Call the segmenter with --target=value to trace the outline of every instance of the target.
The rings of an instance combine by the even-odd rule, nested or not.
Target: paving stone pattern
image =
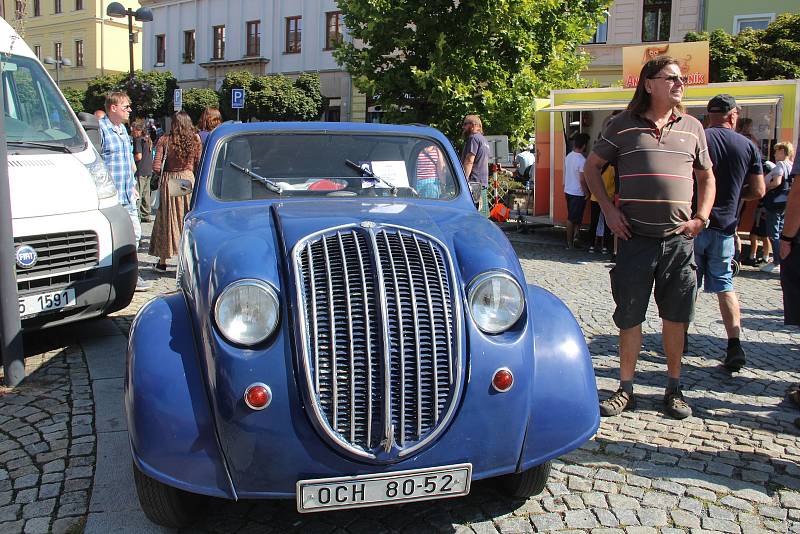
[[[791,423],[800,413],[784,399],[787,387],[800,381],[799,330],[783,327],[779,278],[746,268],[735,281],[743,311],[743,345],[748,354],[748,366],[732,376],[718,366],[725,352],[724,330],[714,296],[700,295],[696,320],[690,328],[690,354],[683,359],[684,394],[694,409],[693,417],[680,422],[663,415],[662,404],[666,365],[660,344],[660,322],[653,302],[644,325],[644,345],[637,372],[636,391],[640,409],[603,421],[597,436],[579,449],[557,460],[544,494],[524,501],[503,498],[489,481],[476,482],[469,497],[458,499],[310,515],[298,515],[293,501],[233,503],[212,499],[207,518],[185,532],[285,532],[322,533],[431,532],[482,533],[574,532],[642,534],[800,532],[800,434]],[[91,427],[91,409],[85,367],[79,351],[41,355],[44,381],[0,398],[0,419],[3,439],[0,451],[0,531],[56,531],[57,523],[82,504],[85,514],[89,486],[65,488],[72,480],[81,481],[93,458],[93,434],[77,435]],[[584,251],[566,251],[555,245],[562,234],[541,229],[533,239],[512,235],[528,281],[545,287],[567,302],[583,329],[592,356],[601,397],[609,395],[617,386],[617,332],[611,321],[612,306],[608,278],[610,264]],[[152,292],[138,294],[131,306],[113,318],[126,333],[136,310],[152,296],[174,288],[174,269],[166,274],[144,273],[155,282]],[[62,456],[41,456],[64,440]],[[27,446],[47,442],[46,452],[29,452]],[[65,411],[50,413],[46,406],[58,407]]]

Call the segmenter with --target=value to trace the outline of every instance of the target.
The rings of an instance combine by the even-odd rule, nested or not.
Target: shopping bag
[[[160,193],[158,189],[156,189],[151,192],[151,209],[154,211],[159,209],[160,207]]]

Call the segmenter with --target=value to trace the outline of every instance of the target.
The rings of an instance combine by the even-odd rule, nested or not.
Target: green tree
[[[373,96],[386,112],[389,121],[429,123],[454,138],[459,134],[463,116],[472,112],[481,115],[486,132],[509,134],[514,141],[526,140],[533,129],[534,97],[547,95],[550,89],[582,86],[579,74],[590,58],[578,46],[590,39],[611,0],[411,0],[396,2],[385,0],[339,0],[338,4],[354,42],[341,42],[333,54],[351,74],[357,88]]]
[[[709,40],[710,52],[710,83],[753,80],[796,79],[800,76],[800,14],[783,13],[764,30],[747,29],[734,36],[720,29],[710,32],[688,32],[684,40],[689,42]]]
[[[191,88],[183,92],[183,111],[187,112],[196,124],[203,111],[209,107],[219,107],[219,95],[211,89],[203,88]]]
[[[61,90],[67,101],[75,113],[76,115],[81,112],[85,111],[83,104],[85,97],[85,90],[73,87],[66,87]]]
[[[121,90],[126,91],[131,99],[131,103],[133,110],[132,116],[146,116],[161,117],[172,113],[173,90],[177,88],[177,81],[172,73],[168,71],[161,72],[136,70],[132,80],[127,72],[101,76],[90,81],[87,88],[84,100],[84,109],[91,112],[104,107],[105,97],[110,91]]]
[[[281,75],[255,76],[246,71],[228,72],[220,90],[220,101],[224,117],[229,119],[236,118],[236,110],[231,108],[231,93],[234,88],[245,89],[245,108],[240,111],[240,119],[245,122],[252,119],[267,121],[310,121],[318,119],[322,111],[323,100],[319,75],[309,73],[303,74],[293,81],[289,78]]]

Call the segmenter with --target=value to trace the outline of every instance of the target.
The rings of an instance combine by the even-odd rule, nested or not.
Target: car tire
[[[171,528],[182,528],[190,525],[199,519],[202,514],[203,504],[205,500],[203,496],[192,494],[161,483],[145,475],[134,465],[134,481],[141,506],[148,519],[154,523]]]
[[[551,460],[522,472],[509,474],[498,478],[498,483],[499,489],[502,493],[511,497],[520,498],[528,498],[537,495],[543,491],[548,479],[551,467]]]

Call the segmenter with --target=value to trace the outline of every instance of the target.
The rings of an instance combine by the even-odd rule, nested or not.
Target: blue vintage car
[[[549,292],[527,283],[516,254],[498,227],[478,214],[453,147],[439,131],[427,127],[312,123],[222,124],[210,137],[185,224],[176,291],[148,302],[135,318],[130,333],[125,398],[137,490],[144,511],[152,521],[169,526],[182,526],[197,518],[204,495],[228,499],[295,499],[299,512],[315,512],[467,495],[472,481],[494,477],[506,493],[519,497],[537,494],[545,486],[552,459],[580,446],[598,430],[599,418],[595,378],[583,334],[567,307]]]

